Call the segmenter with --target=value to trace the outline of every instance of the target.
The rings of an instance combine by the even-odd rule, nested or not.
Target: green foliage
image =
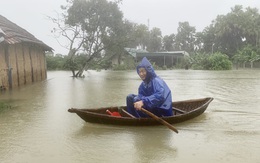
[[[172,35],[168,35],[164,36],[162,42],[163,42],[162,46],[162,50],[165,51],[174,51],[175,47],[174,49],[175,34],[170,34]]]
[[[147,48],[148,51],[155,52],[160,51],[162,46],[161,41],[162,43],[162,37],[161,30],[158,28],[153,28],[150,32],[149,40],[148,43],[149,41]]]
[[[150,61],[150,62],[155,70],[162,70],[162,67],[159,66],[155,64],[155,62]]]
[[[84,62],[87,56],[84,54],[77,54],[72,58],[69,56],[48,56],[46,57],[47,67],[48,70],[76,70],[80,69]],[[105,60],[99,61],[101,62],[95,62],[94,60],[90,62],[89,62],[87,66],[88,68],[93,69],[107,69],[110,65],[112,63],[110,63]]]
[[[11,108],[11,105],[5,102],[0,101],[0,110],[4,109],[8,109]]]
[[[119,65],[113,65],[112,69],[115,70],[128,70],[128,69],[127,65],[123,64]]]
[[[207,47],[207,51],[211,49],[210,46],[212,46],[212,50],[220,52],[226,54],[231,58],[236,54],[238,50],[243,48],[243,47],[248,45],[252,45],[256,47],[259,46],[259,39],[258,35],[260,34],[260,28],[256,28],[260,25],[260,16],[257,9],[248,7],[244,9],[241,5],[235,5],[228,14],[224,15],[219,15],[212,23],[208,31],[205,31],[207,38],[212,38],[204,41],[204,42]]]
[[[122,53],[126,45],[125,43],[127,39],[125,30],[129,28],[128,24],[124,24],[123,17],[123,13],[119,10],[118,3],[121,1],[115,1],[115,2],[104,0],[75,0],[73,1],[66,1],[69,3],[67,7],[63,7],[65,13],[61,15],[64,16],[64,20],[56,21],[58,28],[61,28],[61,23],[64,23],[63,27],[60,31],[65,38],[70,42],[68,46],[69,50],[68,58],[66,59],[65,68],[71,70],[74,77],[81,77],[84,71],[91,67],[97,68],[97,69],[101,66],[106,68],[111,65],[108,62],[100,60],[106,60],[107,56],[114,54],[110,52],[112,51],[120,56]],[[80,50],[84,55],[78,55]],[[93,65],[94,62],[97,65]]]
[[[179,48],[175,50],[184,50],[188,52],[189,53],[193,51],[194,51],[195,34],[196,30],[195,27],[191,26],[190,26],[189,22],[179,22],[179,26],[177,30],[179,32],[176,35],[176,47],[178,47]]]
[[[184,56],[186,57],[182,58],[181,58],[179,62],[174,68],[181,69],[189,69],[191,66],[192,62],[191,57]]]
[[[208,59],[209,55],[204,53],[198,53],[200,54],[195,54],[191,56],[190,60],[191,66],[192,64],[192,69],[199,70],[209,69],[207,68],[209,67],[208,64],[209,64]]]
[[[232,57],[234,62],[237,63],[243,63],[248,62],[252,52],[253,52],[252,46],[248,45],[249,46],[245,46],[242,50],[240,50]]]
[[[260,48],[259,36],[260,32],[260,28],[255,28],[260,26],[260,16],[257,9],[248,7],[244,9],[242,6],[238,5],[233,7],[229,13],[225,15],[218,15],[212,22],[212,23],[201,32],[196,32],[196,28],[187,22],[179,22],[179,26],[176,34],[171,34],[163,37],[160,29],[156,27],[150,30],[145,24],[137,24],[123,18],[123,14],[119,7],[119,1],[97,0],[75,0],[70,2],[63,15],[65,15],[64,22],[65,26],[61,33],[67,30],[67,25],[74,30],[69,31],[76,31],[73,36],[69,40],[71,43],[70,48],[70,58],[65,57],[66,59],[65,63],[58,60],[48,61],[48,69],[60,69],[64,64],[64,68],[71,70],[75,75],[82,74],[83,70],[87,70],[88,68],[99,69],[106,68],[104,69],[112,68],[116,70],[121,69],[132,69],[134,64],[128,64],[128,61],[125,61],[124,48],[140,48],[145,49],[151,52],[162,51],[171,51],[182,50],[186,51],[190,54],[195,53],[201,53],[198,55],[193,55],[188,59],[186,58],[180,62],[173,68],[185,68],[202,69],[213,70],[230,69],[230,63],[227,58],[232,58],[235,63],[243,63],[250,62],[252,66],[254,62],[259,60]],[[114,58],[118,58],[118,65],[113,65],[107,58]],[[81,56],[77,55],[79,50],[84,52],[85,56]],[[166,67],[158,67],[158,69],[166,69]],[[252,48],[242,49],[247,46]],[[77,70],[81,73],[76,73]],[[74,48],[76,52],[73,53]]]
[[[245,67],[245,64],[248,62],[250,62],[251,66],[252,69],[253,67],[253,63],[259,60],[260,60],[260,58],[259,49],[257,49],[251,45],[246,45],[243,49],[239,50],[233,57],[233,62],[237,64],[237,68],[239,64],[243,64],[243,67]]]
[[[133,25],[133,28],[132,33],[130,33],[128,37],[130,37],[132,41],[131,40],[131,44],[133,48],[139,46],[143,49],[148,46],[149,42],[149,37],[150,33],[149,29],[146,25],[142,24],[138,25],[137,23],[137,25]]]
[[[64,58],[65,62],[63,67],[64,67],[65,70],[77,70],[81,68],[84,63],[86,56],[85,54],[78,54],[74,56],[73,57],[67,56]]]
[[[113,65],[112,68],[114,70],[132,70],[136,68],[136,64],[133,58],[131,57],[127,57],[124,59],[124,63],[123,64]]]
[[[192,63],[192,67],[193,69],[206,70],[228,70],[232,69],[232,63],[229,59],[227,55],[220,53],[215,53],[211,55],[205,54],[197,54],[193,55],[191,59]]]
[[[209,65],[208,65],[209,70],[228,70],[232,69],[232,63],[229,59],[227,55],[220,53],[214,53],[214,54],[209,56],[208,61],[209,61]]]
[[[112,64],[110,60],[104,59],[100,60],[94,60],[90,62],[89,61],[88,69],[92,69],[97,70],[105,69],[106,70],[111,68],[111,64]]]
[[[49,70],[60,70],[64,69],[64,66],[65,62],[64,57],[58,55],[56,56],[46,56],[47,68]]]
[[[167,66],[165,64],[162,68],[163,70],[167,70]]]

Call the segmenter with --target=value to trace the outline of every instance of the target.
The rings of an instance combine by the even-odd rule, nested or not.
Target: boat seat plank
[[[182,110],[181,110],[177,108],[173,107],[173,111],[178,112],[183,114],[187,112]]]

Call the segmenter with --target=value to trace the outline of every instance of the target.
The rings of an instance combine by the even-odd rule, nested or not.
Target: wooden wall
[[[0,86],[2,85],[7,88],[12,88],[44,80],[47,78],[47,73],[45,53],[43,49],[42,48],[38,46],[34,46],[30,44],[16,44],[12,45],[6,45],[5,47],[1,46],[0,47]],[[8,68],[11,69],[11,75],[8,75]],[[11,76],[11,81],[10,79]]]
[[[7,72],[8,73],[7,69],[7,65],[5,59],[6,61],[5,56],[5,48],[4,44],[0,44],[0,90],[4,88],[8,87],[8,81],[7,74],[8,76]]]

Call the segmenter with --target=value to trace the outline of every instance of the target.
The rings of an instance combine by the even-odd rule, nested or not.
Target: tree
[[[74,77],[81,77],[84,71],[84,70],[88,69],[88,64],[93,60],[98,63],[98,61],[106,55],[106,50],[108,51],[116,47],[122,51],[123,47],[123,43],[127,40],[122,40],[124,32],[122,31],[123,21],[123,15],[118,6],[118,2],[112,2],[104,0],[91,0],[87,1],[83,0],[75,0],[73,1],[69,1],[68,6],[63,6],[64,12],[62,20],[52,19],[58,26],[58,31],[63,36],[69,40],[69,52],[68,54],[69,58],[67,64],[70,68]],[[85,58],[81,63],[75,62],[77,57],[85,54]],[[77,53],[81,53],[81,55],[76,55]]]
[[[216,48],[221,52],[227,54],[230,58],[234,56],[237,52],[237,51],[242,49],[245,46],[249,44],[256,46],[257,46],[259,41],[258,34],[260,32],[259,28],[257,28],[260,24],[260,18],[257,9],[247,8],[244,11],[242,6],[238,5],[237,5],[233,8],[231,8],[231,12],[226,15],[219,15],[216,19],[212,25],[214,28],[215,33],[214,46]]]
[[[55,56],[46,56],[47,69],[50,70],[60,70],[64,69],[64,63],[65,65],[64,61],[64,57],[61,55],[57,55]]]
[[[209,62],[209,66],[208,69],[211,70],[228,70],[232,69],[232,63],[229,59],[229,57],[225,54],[223,54],[218,52],[216,53],[215,53],[211,55],[209,55],[208,62]]]
[[[258,28],[260,25],[260,16],[257,8],[251,8],[249,6],[243,14],[242,22],[243,30],[244,40],[245,44],[250,44],[256,47],[259,47],[259,39],[260,29]]]
[[[238,5],[231,9],[232,10],[231,12],[227,14],[226,19],[224,22],[224,28],[226,25],[227,29],[228,30],[223,30],[224,34],[221,40],[223,49],[222,47],[221,51],[222,50],[224,54],[225,53],[229,55],[229,57],[232,57],[236,52],[238,50],[244,45],[243,38],[244,40],[243,28],[242,30],[243,13],[242,6],[241,6]]]
[[[255,67],[254,66],[254,62],[258,61],[259,59],[260,61],[260,57],[259,53],[258,53],[255,51],[251,51],[251,56],[250,54],[249,60],[251,68]]]
[[[231,62],[226,54],[224,54],[217,52],[218,53],[210,54],[200,53],[196,53],[193,55],[192,55],[190,59],[192,66],[193,69],[210,70],[230,70],[232,67],[232,62]]]
[[[151,52],[157,52],[161,51],[162,43],[162,37],[161,30],[158,28],[153,28],[150,32],[149,38],[149,42],[148,45],[147,50]]]
[[[179,22],[179,26],[177,30],[176,39],[176,45],[178,49],[175,50],[183,50],[188,52],[189,53],[194,51],[194,46],[195,36],[194,36],[196,31],[195,27],[190,26],[188,22]]]
[[[248,45],[243,48],[244,49],[239,50],[237,54],[233,56],[233,59],[234,61],[237,65],[238,68],[238,64],[242,63],[244,68],[246,67],[246,63],[248,62],[250,63],[250,67],[253,68],[253,63],[259,60],[260,60],[260,56],[256,49],[256,47],[255,49],[252,45]]]
[[[135,42],[135,46],[139,46],[142,49],[147,49],[148,44],[149,40],[149,30],[147,26],[143,24],[138,25],[136,24],[134,28],[133,34],[133,38],[134,37],[136,41]]]
[[[212,23],[211,25],[207,27],[200,33],[201,32],[196,33],[196,37],[195,46],[198,47],[198,50],[210,54],[214,53],[214,51],[217,51],[217,46],[215,40],[215,29]]]
[[[173,51],[175,48],[175,34],[170,34],[172,35],[168,35],[164,36],[162,42],[163,42],[162,45],[162,50],[165,51]]]

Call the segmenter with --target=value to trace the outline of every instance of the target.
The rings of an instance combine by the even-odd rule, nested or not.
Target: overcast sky
[[[176,34],[179,22],[189,21],[190,25],[195,27],[197,31],[201,31],[207,26],[219,15],[224,15],[230,12],[235,5],[242,5],[244,8],[251,7],[260,9],[260,0],[124,0],[120,6],[125,18],[135,23],[149,25],[150,29],[154,27],[160,28],[163,35]],[[54,49],[54,53],[68,54],[68,50],[62,47],[54,38],[50,30],[55,26],[46,16],[56,17],[56,12],[61,13],[60,5],[66,5],[66,0],[1,0],[0,10],[0,14],[19,26],[23,28],[32,34],[37,38]]]

